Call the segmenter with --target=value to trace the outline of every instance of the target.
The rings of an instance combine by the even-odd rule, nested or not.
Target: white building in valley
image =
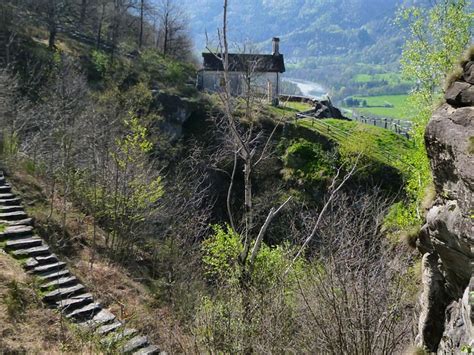
[[[263,54],[229,53],[229,71],[231,94],[235,96],[244,96],[249,93],[259,95],[267,98],[271,103],[277,103],[280,92],[280,88],[281,74],[285,72],[284,57],[279,51],[279,38],[273,38],[273,49],[272,54],[267,55]],[[210,92],[219,92],[222,88],[224,84],[223,73],[223,63],[219,54],[207,53],[202,53],[203,59],[203,68],[199,71],[198,80],[198,89]]]

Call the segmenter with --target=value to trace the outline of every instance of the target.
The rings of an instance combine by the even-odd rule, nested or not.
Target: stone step
[[[69,270],[65,269],[64,270],[58,271],[54,271],[38,275],[39,278],[45,282],[47,282],[58,279],[62,277],[66,277],[66,276],[70,275]]]
[[[136,336],[125,343],[122,350],[125,353],[130,353],[138,350],[149,345],[147,336]]]
[[[43,298],[44,301],[48,303],[58,302],[62,299],[66,299],[72,297],[70,296],[76,295],[82,293],[85,288],[83,284],[78,284],[73,286],[64,288],[60,288],[50,292],[46,294]]]
[[[116,322],[107,325],[101,326],[95,332],[101,335],[104,336],[114,331],[115,331],[123,325],[121,322],[116,321]]]
[[[6,227],[4,231],[0,233],[0,240],[11,239],[9,238],[20,237],[28,236],[32,235],[33,231],[33,226],[19,225],[17,226],[10,226]]]
[[[15,221],[16,221],[28,218],[27,214],[23,211],[18,211],[14,212],[0,213],[0,220]]]
[[[56,280],[54,280],[40,286],[40,289],[43,291],[50,290],[58,288],[63,288],[69,286],[71,286],[78,283],[77,277],[73,276],[66,276],[68,277],[63,277]]]
[[[5,185],[0,185],[0,194],[2,194],[11,193],[11,189],[12,189],[11,185],[7,184],[3,184]]]
[[[15,197],[17,196],[12,193],[0,193],[0,200],[9,200],[17,198]]]
[[[92,294],[88,293],[84,293],[82,294],[76,295],[64,300],[59,300],[61,301],[56,302],[55,307],[56,307],[65,312],[71,312],[71,311],[82,307],[88,304],[93,302],[93,298]]]
[[[81,320],[90,319],[102,309],[101,305],[98,303],[91,303],[87,305],[86,305],[71,312],[66,314],[66,317],[69,318],[77,320]]]
[[[57,256],[54,254],[49,254],[51,255],[41,256],[35,257],[27,259],[27,260],[24,266],[26,270],[30,270],[37,266],[55,263],[58,262]]]
[[[66,265],[66,263],[64,262],[57,262],[55,263],[37,266],[30,271],[36,274],[42,274],[57,271],[63,270]]]
[[[18,226],[22,225],[29,226],[33,225],[33,221],[32,218],[21,219],[23,220],[12,221],[0,220],[0,224],[2,224],[8,226]]]
[[[17,197],[16,197],[11,194],[10,194],[12,197],[9,198],[1,197],[5,195],[4,194],[0,194],[0,205],[5,206],[17,205],[21,204],[21,198]]]
[[[37,236],[34,236],[30,237],[24,237],[11,240],[7,240],[5,248],[8,251],[12,250],[27,249],[37,247],[42,245],[43,244],[43,240]]]
[[[11,212],[24,211],[24,210],[23,206],[17,205],[9,205],[7,206],[0,206],[0,213],[6,213]]]
[[[104,345],[110,346],[115,344],[119,342],[124,339],[131,337],[137,334],[137,330],[132,328],[123,328],[114,332],[114,333],[107,337],[101,340],[101,343]]]
[[[151,355],[160,354],[160,348],[154,345],[150,345],[137,351],[132,354],[135,355]]]
[[[105,309],[102,309],[99,313],[94,316],[94,318],[88,321],[80,323],[80,325],[86,328],[93,329],[94,329],[100,326],[111,323],[111,322],[115,321],[116,317],[109,311]]]
[[[49,247],[47,245],[43,244],[43,245],[36,247],[33,248],[16,250],[11,253],[12,254],[16,257],[33,257],[45,255],[49,255],[50,253]]]

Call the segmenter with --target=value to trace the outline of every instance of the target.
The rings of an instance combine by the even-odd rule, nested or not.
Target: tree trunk
[[[253,222],[252,213],[252,182],[251,178],[252,170],[252,159],[250,156],[245,158],[244,167],[244,190],[245,228],[244,251],[242,257],[242,261],[245,262],[247,258],[250,249],[251,239],[251,231]]]
[[[144,18],[144,0],[141,0],[140,7],[140,23],[139,42],[139,49],[141,49],[143,44],[143,36]]]
[[[163,49],[163,53],[165,56],[168,52],[168,45],[169,27],[169,14],[168,11],[165,15],[164,28],[164,38]]]
[[[80,18],[79,22],[81,30],[82,29],[84,29],[84,25],[87,12],[87,8],[88,4],[87,0],[82,0],[81,5],[80,14]]]
[[[96,49],[100,49],[101,38],[102,34],[102,29],[104,17],[105,9],[105,4],[102,4],[101,14],[99,20],[97,32],[96,45]]]
[[[49,36],[48,45],[50,49],[54,49],[55,47],[55,41],[57,33],[57,29],[55,24],[51,24],[49,30]]]

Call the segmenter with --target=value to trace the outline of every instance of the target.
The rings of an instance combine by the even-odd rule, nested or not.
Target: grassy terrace
[[[353,150],[360,150],[368,157],[385,164],[399,169],[403,163],[403,158],[412,148],[410,141],[405,138],[390,131],[381,128],[363,124],[358,122],[333,119],[314,120],[308,119],[298,120],[298,124],[304,127],[311,129],[328,138],[335,141],[339,144],[351,145]]]
[[[268,109],[270,113],[279,117],[293,118],[294,117],[296,113],[306,111],[311,109],[312,107],[310,104],[298,102],[280,102],[280,106],[276,107],[270,105],[269,104]]]
[[[354,96],[354,99],[362,100],[366,100],[369,107],[359,108],[353,108],[357,111],[361,113],[365,113],[379,116],[395,118],[399,119],[410,120],[410,117],[408,111],[408,95],[387,95],[383,96]],[[394,107],[382,107],[388,104]]]

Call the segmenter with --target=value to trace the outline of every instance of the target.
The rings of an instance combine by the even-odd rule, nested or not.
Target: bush
[[[105,78],[107,72],[110,67],[110,63],[109,56],[105,53],[101,51],[97,50],[93,50],[91,53],[91,69],[89,74],[89,78],[93,80],[100,80]]]
[[[28,305],[28,295],[25,289],[17,282],[14,280],[7,285],[7,291],[5,295],[3,300],[7,308],[8,315],[11,319],[18,320],[22,318],[25,312]]]
[[[139,58],[135,68],[141,75],[140,79],[146,81],[175,85],[181,87],[188,81],[195,76],[195,69],[190,65],[185,63],[179,62],[164,56],[153,49],[146,49]]]
[[[205,273],[208,278],[215,281],[236,280],[238,277],[236,264],[239,256],[243,249],[243,246],[240,240],[240,236],[228,225],[224,228],[218,225],[213,226],[214,234],[213,236],[202,243],[203,254],[203,261],[205,268]]]
[[[283,159],[284,167],[290,171],[290,175],[292,178],[301,179],[305,182],[326,182],[330,179],[334,172],[334,161],[328,152],[324,150],[320,144],[310,142],[304,139],[299,139],[290,144],[286,150]]]
[[[243,244],[241,240],[241,236],[237,233],[228,225],[224,228],[218,225],[213,226],[214,231],[214,235],[202,243],[203,257],[203,262],[205,266],[205,274],[212,280],[227,283],[232,283],[240,277],[240,273],[239,256],[243,250]],[[263,243],[257,256],[251,277],[252,283],[255,287],[265,290],[276,282],[279,276],[285,272],[291,262],[292,248],[287,244],[271,247]],[[290,273],[287,277],[290,281],[301,272],[303,265],[303,261],[298,261],[292,268]]]
[[[214,235],[202,243],[204,263],[208,277],[217,284],[212,295],[203,298],[197,313],[193,333],[197,335],[197,341],[203,352],[241,353],[250,351],[257,352],[282,353],[297,331],[295,318],[297,310],[296,294],[298,281],[303,279],[306,261],[298,260],[288,272],[294,252],[288,245],[270,247],[263,243],[255,261],[254,267],[244,287],[240,278],[246,268],[239,262],[239,256],[243,248],[241,237],[229,227],[214,226]]]

